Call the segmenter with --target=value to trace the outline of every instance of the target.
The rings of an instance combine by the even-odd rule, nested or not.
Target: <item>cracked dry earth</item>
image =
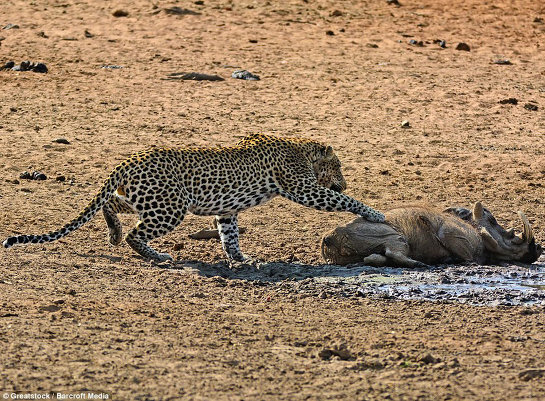
[[[1,70],[0,75],[0,238],[16,233],[36,233],[57,228],[87,203],[113,166],[131,153],[152,145],[227,145],[252,132],[313,138],[332,144],[341,160],[348,185],[347,193],[380,210],[408,203],[424,202],[443,207],[483,201],[503,225],[517,224],[516,210],[523,210],[530,219],[538,240],[545,241],[543,126],[545,60],[543,54],[545,7],[536,1],[420,0],[389,4],[385,1],[181,1],[151,3],[141,0],[116,2],[12,0],[1,4],[0,61],[45,63],[49,72]],[[173,233],[154,242],[157,249],[170,252],[178,261],[167,268],[146,263],[124,245],[114,248],[107,244],[105,223],[99,217],[57,243],[0,251],[0,391],[104,391],[114,400],[545,400],[545,347],[543,295],[543,258],[532,266],[441,266],[432,271],[325,266],[319,255],[320,237],[333,227],[353,219],[349,214],[316,212],[279,198],[242,214],[239,223],[248,229],[241,239],[243,251],[264,261],[259,268],[226,269],[219,242],[189,240],[188,234],[209,226],[210,219],[191,216]],[[170,78],[192,72],[221,76],[224,81],[187,81]],[[230,75],[241,68],[261,77],[259,81],[234,80]],[[19,179],[23,171],[44,173],[46,180]],[[133,215],[122,218],[126,229],[135,222]],[[455,50],[459,42],[467,43],[471,51]],[[115,10],[126,10],[127,16],[113,17]],[[195,12],[170,11],[174,6]]]

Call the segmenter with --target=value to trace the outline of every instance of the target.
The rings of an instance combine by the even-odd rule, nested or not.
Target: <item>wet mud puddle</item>
[[[219,276],[228,279],[237,279],[252,282],[257,285],[271,286],[274,292],[281,294],[299,293],[323,298],[332,297],[369,297],[385,299],[414,300],[424,300],[438,302],[456,302],[474,305],[506,306],[511,305],[545,305],[545,256],[533,264],[524,266],[514,265],[492,266],[469,265],[461,266],[442,266],[432,269],[376,268],[365,266],[346,267],[327,265],[312,266],[293,263],[274,262],[260,264],[257,269],[254,265],[232,270],[223,265],[183,264],[182,270],[196,273],[210,277]]]

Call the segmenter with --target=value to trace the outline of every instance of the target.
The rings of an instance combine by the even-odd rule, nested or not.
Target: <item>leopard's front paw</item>
[[[241,257],[236,259],[229,259],[228,264],[229,262],[229,267],[232,269],[240,269],[246,267],[256,267],[260,261],[258,260],[243,254],[241,254]]]

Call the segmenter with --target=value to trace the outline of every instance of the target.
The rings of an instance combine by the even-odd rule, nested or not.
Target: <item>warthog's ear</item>
[[[473,209],[473,220],[475,221],[479,221],[483,218],[484,214],[484,209],[481,203],[482,202],[476,202]]]
[[[448,208],[443,210],[443,212],[455,215],[460,218],[464,220],[469,221],[471,220],[472,213],[469,209],[458,207],[450,207]]]
[[[485,227],[482,227],[480,233],[483,240],[484,245],[487,250],[499,256],[512,256],[514,250],[508,249],[504,249]]]

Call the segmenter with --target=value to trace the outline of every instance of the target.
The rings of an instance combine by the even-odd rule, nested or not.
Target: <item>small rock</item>
[[[327,297],[327,293],[324,291],[322,291],[319,295],[318,297],[321,299],[326,299]]]
[[[525,381],[528,381],[536,378],[540,378],[545,376],[545,369],[528,369],[519,373],[519,378]]]
[[[200,0],[198,0],[193,3],[196,5],[204,5],[204,1]]]
[[[64,175],[60,175],[58,176],[54,179],[58,182],[64,182],[66,181],[66,177]]]
[[[499,101],[500,104],[510,104],[517,105],[518,103],[518,99],[514,98],[508,98]]]
[[[493,64],[502,65],[512,65],[512,62],[510,60],[506,59],[497,59],[492,61]]]
[[[113,16],[117,18],[122,17],[127,17],[129,14],[129,12],[125,10],[119,9],[112,13]]]
[[[330,13],[330,17],[338,17],[343,16],[343,12],[339,10],[335,10]]]
[[[18,111],[19,110],[15,107],[10,107],[10,112],[14,112],[13,113]]]
[[[538,110],[538,106],[536,104],[530,103],[526,103],[524,106],[525,109],[532,111],[536,111]]]
[[[332,350],[330,349],[324,348],[326,349],[322,349],[318,354],[319,357],[323,360],[329,360],[334,354]]]
[[[217,75],[213,75],[194,72],[188,73],[174,73],[168,74],[167,78],[163,78],[166,80],[185,80],[206,81],[224,81],[224,78]]]
[[[102,65],[101,68],[108,69],[121,69],[125,67],[118,65],[117,65]]]
[[[253,80],[257,81],[260,80],[260,77],[246,70],[237,70],[232,73],[231,77],[237,79],[249,80]]]
[[[9,23],[2,28],[4,30],[14,29],[18,29],[20,28],[19,25],[15,24]]]
[[[460,365],[459,359],[455,358],[448,364],[449,367],[454,368],[459,367]]]
[[[419,361],[424,363],[427,364],[436,364],[442,361],[441,360],[441,359],[433,356],[429,353],[419,359]]]
[[[75,316],[75,314],[71,312],[63,311],[61,313],[61,318],[74,318]]]
[[[398,0],[386,0],[386,3],[389,5],[401,6],[401,5]]]
[[[48,71],[48,70],[47,66],[43,63],[37,63],[30,67],[33,72],[42,73],[47,73]]]
[[[172,249],[174,250],[172,251],[178,251],[184,248],[184,244],[182,243],[178,243],[174,244],[174,245]]]
[[[447,47],[446,42],[447,41],[443,40],[438,39],[433,41],[435,42],[433,43],[437,43],[441,48],[445,48]]]
[[[376,44],[372,43],[368,43],[367,42],[366,47],[373,48],[377,48],[380,47]]]
[[[53,304],[60,305],[60,304],[64,304],[65,302],[65,300],[63,299],[59,299],[54,301],[53,300]]]
[[[327,30],[326,33],[326,35],[330,36],[334,36],[336,34],[331,30]]]
[[[95,35],[91,33],[87,30],[84,31],[84,36],[87,38],[93,38]]]
[[[411,45],[412,45],[420,47],[424,47],[424,45],[423,41],[418,41],[414,39],[410,39],[408,43]]]
[[[70,143],[67,139],[63,138],[58,138],[52,141],[53,142],[54,142],[62,144],[70,144]]]
[[[37,33],[37,36],[43,38],[49,38],[49,36],[45,34],[45,32],[43,31],[41,31]]]
[[[9,61],[0,69],[11,69],[15,66],[15,62],[13,61]]]
[[[173,7],[164,9],[165,13],[172,15],[201,15],[201,13],[188,9],[181,8],[176,6],[177,7]]]
[[[46,180],[47,178],[47,176],[41,172],[35,171],[31,173],[27,171],[21,173],[19,178],[23,179],[34,180]]]
[[[70,289],[65,292],[69,295],[74,296],[76,295],[76,291],[74,289]]]
[[[535,23],[537,23],[542,24],[543,22],[543,18],[539,17],[535,17],[533,21]]]
[[[254,39],[249,39],[249,43],[258,43],[258,40]]]
[[[401,123],[401,127],[404,128],[410,128],[411,126],[410,127],[410,122],[407,120],[403,120]]]
[[[461,42],[456,46],[456,50],[463,51],[470,51],[470,49],[469,45],[463,42]]]
[[[52,304],[51,305],[45,306],[40,307],[39,309],[40,311],[55,312],[59,311],[61,309],[58,305]]]

